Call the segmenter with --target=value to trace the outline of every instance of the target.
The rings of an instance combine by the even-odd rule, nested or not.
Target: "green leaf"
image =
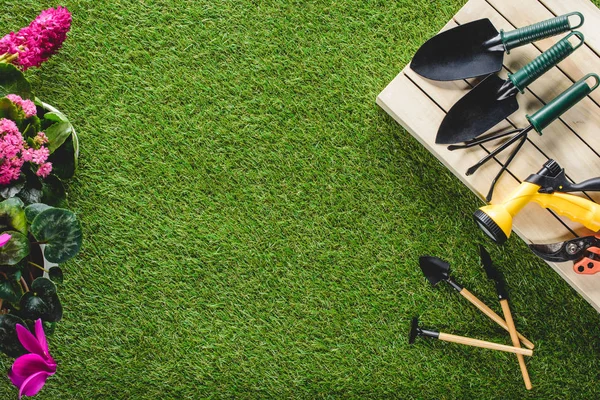
[[[24,119],[25,115],[14,103],[4,96],[3,98],[0,98],[0,118],[4,118],[9,119],[13,121]]]
[[[19,286],[16,280],[12,279],[8,279],[0,275],[0,298],[6,301],[11,302],[17,302],[21,296],[18,289]]]
[[[45,133],[49,140],[48,147],[50,154],[54,153],[57,149],[65,143],[66,139],[70,137],[73,131],[72,126],[69,122],[57,122],[45,130]]]
[[[2,186],[0,189],[0,196],[5,199],[11,198],[16,196],[25,186],[26,180],[25,182],[25,177],[22,173],[21,176],[17,181],[14,181],[10,184],[6,186]]]
[[[62,179],[69,179],[74,175],[77,165],[76,149],[77,143],[74,139],[74,135],[70,135],[61,147],[53,152],[47,160],[52,163],[53,168],[52,173]]]
[[[42,185],[42,202],[54,207],[65,208],[68,206],[66,190],[62,181],[56,176],[52,174],[43,180]]]
[[[25,322],[20,318],[11,314],[7,314],[3,315],[0,315],[0,351],[11,357],[17,357],[26,353],[26,349],[23,347],[18,339],[16,332],[16,325],[18,324],[26,326]]]
[[[63,272],[61,268],[57,266],[56,266],[49,269],[49,278],[54,282],[59,283],[63,283],[64,277]]]
[[[55,122],[69,122],[65,115],[60,112],[48,112],[44,114],[44,119]]]
[[[25,318],[30,319],[36,319],[40,318],[49,311],[49,307],[44,300],[40,297],[33,294],[31,290],[22,296],[20,301],[21,313]]]
[[[27,237],[19,232],[13,231],[6,231],[2,233],[9,233],[12,237],[4,246],[0,247],[0,265],[15,265],[24,258],[29,255],[30,252],[29,241]]]
[[[51,208],[40,213],[35,218],[31,225],[30,230],[37,241],[47,244],[44,251],[44,256],[48,261],[56,263],[62,263],[73,257],[79,252],[82,242],[82,233],[80,224],[75,214],[69,210],[58,208]]]
[[[31,285],[30,291],[23,296],[20,301],[22,312],[29,318],[34,319],[41,318],[45,321],[54,322],[59,321],[62,317],[62,306],[57,294],[56,286],[53,282],[46,278],[36,278]]]
[[[0,202],[0,231],[9,229],[13,229],[25,234],[27,233],[27,222],[25,216],[23,201],[15,196],[4,201]]]
[[[24,138],[29,139],[34,138],[41,129],[41,120],[35,115],[31,117],[18,122],[17,124]]]
[[[37,278],[32,282],[30,290],[39,296],[44,297],[52,296],[57,294],[57,289],[55,284],[50,280],[46,278]]]
[[[25,208],[25,212],[26,218],[28,223],[31,224],[32,222],[39,213],[53,207],[43,203],[34,203],[29,205]]]
[[[16,94],[25,99],[32,99],[33,96],[29,82],[25,78],[22,72],[17,69],[14,65],[10,64],[0,63],[0,97],[4,97],[8,94]]]

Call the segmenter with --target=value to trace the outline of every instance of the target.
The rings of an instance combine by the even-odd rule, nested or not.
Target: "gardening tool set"
[[[497,30],[488,19],[480,19],[442,32],[422,45],[411,62],[411,69],[426,78],[440,81],[482,77],[486,77],[452,106],[440,124],[436,138],[437,144],[449,144],[448,150],[466,149],[502,139],[500,144],[467,170],[466,175],[472,175],[483,165],[514,145],[491,184],[485,200],[491,201],[495,185],[527,140],[529,132],[536,131],[541,137],[543,129],[595,90],[600,84],[600,77],[594,73],[587,74],[532,115],[526,115],[529,124],[525,127],[481,135],[518,110],[517,95],[545,73],[583,45],[584,35],[576,30],[585,22],[580,12],[572,12],[532,25],[507,32]],[[591,200],[567,193],[581,191],[600,191],[600,178],[594,178],[578,184],[571,183],[555,160],[548,160],[539,172],[528,177],[505,202],[483,207],[475,212],[474,218],[478,226],[494,241],[501,244],[510,236],[513,216],[531,201],[582,224],[596,233],[600,228],[600,207]],[[574,271],[583,274],[593,274],[600,271],[600,247],[597,242],[600,237],[592,236],[556,244],[532,245],[530,249],[545,260],[557,262],[574,261]],[[567,35],[524,67],[502,79],[495,74],[502,68],[504,53],[523,45],[569,31]]]
[[[573,12],[509,32],[498,31],[488,19],[477,20],[445,31],[427,41],[417,52],[410,65],[415,72],[429,79],[443,81],[479,77],[484,78],[451,107],[440,124],[435,141],[439,144],[449,144],[448,150],[468,149],[489,142],[500,141],[498,146],[466,171],[467,176],[473,174],[483,165],[504,151],[514,146],[491,183],[486,199],[490,203],[497,182],[527,140],[529,132],[534,131],[541,136],[544,129],[568,110],[595,90],[600,84],[600,77],[594,73],[589,73],[531,115],[525,115],[529,125],[519,128],[513,124],[514,129],[494,132],[481,136],[520,108],[516,98],[531,84],[579,48],[584,42],[584,35],[574,30],[584,24],[583,14]],[[580,183],[573,183],[556,161],[549,159],[538,172],[530,175],[502,202],[482,207],[473,214],[474,220],[481,230],[496,243],[503,244],[511,234],[513,217],[529,203],[534,202],[574,221],[595,232],[600,231],[600,206],[588,198],[570,193],[600,191],[600,177],[589,179]],[[503,318],[450,276],[450,264],[436,257],[424,256],[419,259],[420,268],[433,287],[443,280],[491,319],[510,333],[511,346],[454,335],[420,327],[417,316],[412,319],[408,342],[413,343],[418,335],[456,343],[515,353],[526,388],[531,389],[531,383],[523,355],[531,356],[535,345],[516,330],[508,300],[506,286],[502,275],[493,263],[488,252],[480,246],[481,262],[488,278],[494,282],[502,311]],[[536,255],[550,262],[574,261],[573,270],[579,274],[594,274],[600,271],[600,234],[549,244],[531,244],[530,248]],[[511,49],[568,31],[567,35],[524,67],[502,79],[495,74],[502,69],[504,53],[509,54]]]
[[[419,326],[418,317],[413,317],[409,333],[409,344],[413,344],[417,336],[436,338],[440,340],[495,350],[516,353],[526,388],[531,389],[531,384],[523,356],[532,356],[534,344],[517,331],[508,305],[507,294],[504,281],[502,276],[492,263],[490,256],[484,248],[480,247],[481,261],[488,277],[494,281],[503,312],[504,318],[500,317],[497,313],[450,277],[450,264],[436,257],[426,256],[420,257],[419,264],[422,271],[429,282],[434,286],[441,281],[445,281],[465,298],[474,305],[485,315],[509,332],[512,342],[511,346],[440,332],[430,329],[425,329]],[[526,348],[521,348],[521,341]]]

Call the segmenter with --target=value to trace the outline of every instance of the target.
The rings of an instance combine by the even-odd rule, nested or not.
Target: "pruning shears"
[[[533,253],[545,260],[552,262],[559,262],[574,261],[573,271],[579,274],[594,274],[600,271],[600,235],[581,237],[562,242],[551,244],[533,244],[529,246]]]

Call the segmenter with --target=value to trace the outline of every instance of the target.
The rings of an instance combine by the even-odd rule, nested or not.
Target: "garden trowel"
[[[508,296],[504,279],[501,273],[493,264],[490,255],[484,247],[480,245],[480,254],[482,265],[486,273],[487,277],[495,283],[497,293],[509,331],[512,343],[514,347],[520,347],[519,340],[510,308],[508,302]],[[528,390],[532,390],[532,386],[523,355],[517,354],[517,358],[525,385]]]
[[[508,331],[509,329],[506,321],[470,292],[455,281],[450,276],[450,265],[446,262],[436,257],[428,256],[422,256],[419,260],[419,265],[428,281],[434,286],[442,280],[448,283],[464,297],[486,315],[504,329]],[[518,337],[525,346],[530,349],[534,349],[534,344],[518,332]]]
[[[450,334],[429,329],[425,329],[419,326],[418,317],[414,317],[411,322],[408,340],[408,344],[413,344],[417,336],[436,338],[434,339],[466,345],[513,353],[522,355],[531,356],[533,355],[533,351],[529,349],[524,349],[516,347],[503,345],[497,343],[480,340],[467,337]]]
[[[436,138],[436,144],[450,144],[462,142],[473,139],[493,127],[516,111],[519,107],[516,97],[519,92],[524,93],[525,88],[554,66],[564,59],[584,43],[584,35],[575,30],[528,64],[513,74],[508,73],[508,79],[505,80],[494,74],[487,77],[465,95],[450,109],[439,127]],[[577,41],[575,45],[571,43],[573,36]]]
[[[463,79],[497,73],[502,67],[504,52],[508,54],[511,49],[580,27],[583,23],[584,19],[581,13],[573,12],[567,14],[514,30],[506,32],[497,30],[489,19],[482,19],[467,23],[443,32],[430,39],[420,47],[411,62],[411,68],[420,75],[433,80],[444,81]],[[568,18],[579,19],[578,24],[572,26]]]

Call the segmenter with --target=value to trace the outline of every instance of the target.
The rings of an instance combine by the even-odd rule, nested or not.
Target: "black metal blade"
[[[419,258],[419,265],[428,281],[434,286],[440,281],[449,279],[449,273],[450,265],[446,262],[436,257],[428,256],[423,256]]]
[[[487,131],[516,111],[519,107],[516,97],[517,91],[513,91],[499,99],[504,93],[499,89],[507,89],[503,85],[507,82],[495,75],[490,75],[458,101],[447,113],[439,128],[436,139],[437,144],[450,144],[462,142],[472,139]]]
[[[408,342],[409,344],[413,344],[418,334],[418,317],[413,317],[411,322],[411,326],[409,332]]]
[[[489,19],[481,19],[450,29],[439,34],[430,39],[421,46],[411,62],[411,68],[420,75],[429,79],[443,81],[463,79],[491,74],[499,71],[502,67],[504,48],[487,49],[484,43],[499,34]]]
[[[499,298],[503,299],[507,298],[506,288],[504,279],[502,275],[496,267],[494,266],[490,256],[486,249],[480,245],[480,256],[482,264],[488,278],[494,281],[496,286],[496,290]]]
[[[550,244],[532,244],[528,246],[534,254],[545,260],[552,262],[557,262],[574,261],[584,257],[588,248],[594,246],[600,246],[600,241],[594,236],[588,236],[570,240],[568,241]]]

